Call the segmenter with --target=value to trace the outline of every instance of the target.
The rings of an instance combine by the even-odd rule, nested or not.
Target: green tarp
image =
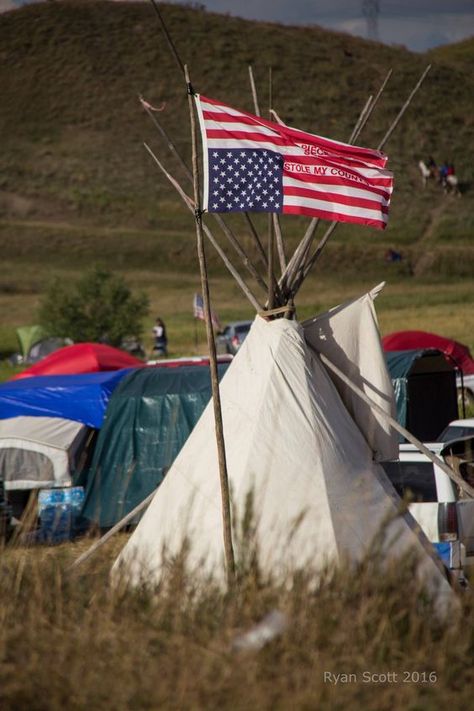
[[[211,397],[209,366],[191,365],[179,367],[163,367],[139,369],[126,376],[113,393],[108,406],[103,426],[99,434],[91,466],[85,483],[85,498],[82,514],[89,522],[94,522],[102,528],[111,527],[143,500],[158,486],[184,444]],[[219,363],[218,368],[220,378],[230,363]]]
[[[405,427],[407,426],[407,407],[408,393],[407,384],[409,375],[415,361],[423,355],[424,351],[420,350],[408,350],[406,351],[397,351],[385,352],[385,358],[394,389],[396,404],[397,416],[396,418],[398,423]],[[399,435],[399,440],[404,441],[403,437]]]
[[[16,332],[20,347],[22,356],[27,358],[32,346],[39,342],[47,337],[47,334],[42,326],[38,325],[28,326],[18,328]]]

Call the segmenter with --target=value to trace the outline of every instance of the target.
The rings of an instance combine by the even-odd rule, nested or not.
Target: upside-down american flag
[[[203,209],[212,212],[227,212],[252,211],[300,214],[336,221],[364,224],[383,229],[387,225],[390,199],[393,188],[393,174],[384,168],[388,157],[378,151],[338,142],[269,121],[200,95],[195,95],[203,140],[204,182]]]

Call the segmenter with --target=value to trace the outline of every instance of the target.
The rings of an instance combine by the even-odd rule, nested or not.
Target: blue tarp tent
[[[58,417],[74,420],[94,428],[101,427],[111,394],[122,378],[133,370],[128,368],[120,370],[77,375],[39,376],[10,381],[0,385],[0,420],[18,416],[35,416]]]

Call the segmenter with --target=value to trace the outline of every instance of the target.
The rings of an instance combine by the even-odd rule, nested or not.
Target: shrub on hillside
[[[149,306],[148,298],[145,293],[133,294],[123,279],[100,267],[95,267],[81,278],[75,287],[56,279],[50,284],[41,302],[39,310],[39,321],[48,332],[56,336],[69,337],[75,342],[104,342],[114,346],[119,346],[125,338],[139,339],[142,331],[142,320],[148,312]]]

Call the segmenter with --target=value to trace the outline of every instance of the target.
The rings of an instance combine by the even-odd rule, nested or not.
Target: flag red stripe
[[[362,224],[375,227],[379,229],[385,229],[386,225],[385,221],[345,214],[332,211],[328,211],[302,206],[284,205],[282,212],[285,214],[298,214],[313,217],[317,217],[331,221]]]
[[[334,203],[339,203],[343,205],[365,208],[370,210],[379,211],[388,215],[388,207],[379,203],[378,201],[334,193],[311,190],[303,188],[297,188],[289,186],[284,188],[284,197],[290,195],[304,197],[321,200]]]

